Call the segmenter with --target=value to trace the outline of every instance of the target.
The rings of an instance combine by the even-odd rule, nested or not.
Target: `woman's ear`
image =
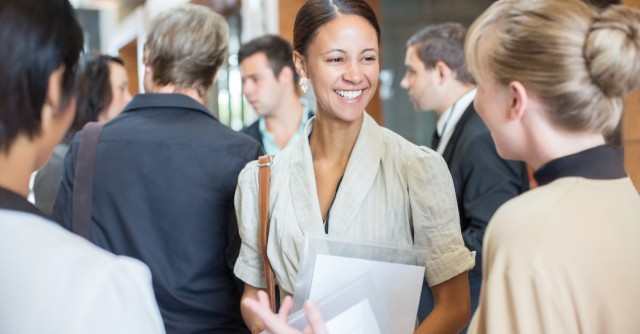
[[[64,71],[64,66],[62,66],[57,69],[53,71],[50,75],[48,79],[47,87],[44,104],[42,108],[42,113],[50,112],[54,115],[58,113],[60,108],[61,98],[61,92],[62,78]]]
[[[56,143],[60,140],[70,125],[75,115],[75,107],[76,109],[75,98],[70,97],[66,100],[63,100],[62,89],[62,80],[65,68],[62,66],[51,73],[48,80],[48,85],[45,100],[41,112],[41,129],[43,134],[55,134],[54,141]]]
[[[509,83],[509,96],[510,100],[509,111],[509,118],[513,120],[518,119],[523,117],[528,106],[530,97],[526,88],[521,82],[517,81],[513,81]]]
[[[299,53],[298,51],[294,51],[293,54],[293,60],[295,67],[296,72],[298,73],[299,77],[307,77],[306,66],[304,56]]]

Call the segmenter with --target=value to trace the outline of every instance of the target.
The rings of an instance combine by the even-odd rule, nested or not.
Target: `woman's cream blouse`
[[[427,280],[430,286],[436,285],[472,268],[474,264],[474,255],[463,244],[452,179],[442,157],[428,148],[416,146],[389,130],[378,126],[370,116],[365,113],[363,123],[331,210],[329,234],[358,240],[390,244],[422,246],[428,250],[428,255],[424,260]],[[271,166],[270,215],[270,227],[267,252],[279,285],[286,293],[293,294],[305,234],[324,234],[308,137],[312,130],[315,118],[311,118],[305,129],[307,135],[276,155]],[[235,205],[242,242],[239,256],[234,269],[236,276],[249,285],[260,288],[266,288],[259,244],[258,182],[258,167],[256,161],[248,164],[240,174],[235,197]]]

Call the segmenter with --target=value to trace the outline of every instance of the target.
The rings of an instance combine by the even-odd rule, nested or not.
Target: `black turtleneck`
[[[598,179],[602,180],[623,178],[627,176],[624,167],[624,152],[622,148],[602,145],[595,147],[573,154],[556,159],[549,162],[540,168],[534,173],[534,177],[540,186],[547,184],[557,179],[564,177],[583,177],[589,179]]]

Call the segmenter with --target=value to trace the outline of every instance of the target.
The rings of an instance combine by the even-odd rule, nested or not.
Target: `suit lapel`
[[[442,155],[446,162],[450,164],[456,147],[459,140],[463,132],[466,125],[471,118],[475,112],[472,102],[467,108],[456,124],[454,131],[446,146],[444,151]]]

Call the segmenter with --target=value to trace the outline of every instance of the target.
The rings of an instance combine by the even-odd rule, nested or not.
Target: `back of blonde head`
[[[181,89],[196,88],[201,96],[205,95],[208,88],[212,85],[216,73],[225,61],[227,55],[228,35],[228,26],[224,17],[203,6],[190,4],[172,9],[160,14],[153,19],[150,25],[145,47],[148,52],[148,56],[145,63],[153,68],[153,82],[162,86],[172,84]]]
[[[601,12],[580,0],[500,0],[495,3],[476,20],[470,28],[465,43],[465,54],[470,72],[480,81],[487,75],[502,85],[518,80],[538,96],[545,105],[549,119],[558,126],[571,131],[582,132],[608,133],[614,130],[621,118],[624,94],[640,84],[640,11],[619,5],[609,7]]]

